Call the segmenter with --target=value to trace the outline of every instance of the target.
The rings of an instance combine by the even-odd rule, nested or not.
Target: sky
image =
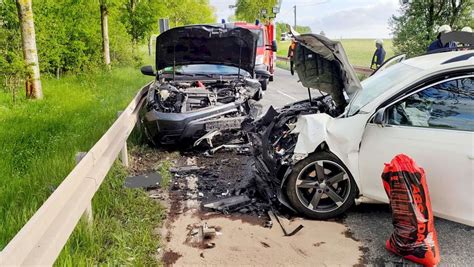
[[[281,12],[277,16],[276,21],[293,24],[293,6],[296,5],[298,25],[310,26],[313,32],[318,33],[323,30],[329,38],[391,38],[388,20],[393,14],[397,14],[400,5],[398,0],[282,0]],[[218,21],[222,19],[226,19],[234,13],[234,10],[229,8],[229,5],[235,4],[235,0],[210,0],[210,2],[215,8]]]

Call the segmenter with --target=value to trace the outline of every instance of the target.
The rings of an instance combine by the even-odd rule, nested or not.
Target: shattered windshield
[[[358,91],[349,104],[347,111],[347,116],[352,116],[356,114],[363,107],[381,95],[392,87],[398,84],[403,82],[410,77],[416,74],[419,70],[418,68],[408,65],[401,63],[399,63],[387,69],[379,74],[372,76],[361,82],[362,90]]]

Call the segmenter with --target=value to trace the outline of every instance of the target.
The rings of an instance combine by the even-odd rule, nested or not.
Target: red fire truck
[[[263,70],[269,72],[270,76],[266,75],[256,75],[260,82],[263,90],[266,90],[269,82],[274,80],[273,79],[276,58],[277,44],[275,38],[275,29],[274,24],[270,21],[264,24],[262,24],[257,20],[255,24],[244,22],[234,22],[235,26],[245,28],[250,30],[258,35],[257,49],[255,65],[255,70]]]

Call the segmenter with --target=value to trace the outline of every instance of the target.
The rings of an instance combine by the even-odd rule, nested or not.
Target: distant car
[[[262,96],[261,84],[255,78],[255,57],[257,41],[257,35],[246,29],[224,24],[221,25],[196,25],[173,28],[159,35],[156,40],[156,74],[152,66],[146,66],[141,69],[143,74],[155,76],[156,80],[149,88],[145,104],[140,112],[140,121],[143,129],[150,142],[155,145],[188,144],[213,130],[224,130],[239,129],[249,110],[249,100],[259,100]]]
[[[321,219],[331,218],[345,212],[359,196],[383,202],[388,202],[381,179],[384,163],[388,163],[395,155],[402,153],[412,157],[418,165],[425,169],[434,214],[443,218],[474,226],[474,118],[474,54],[472,50],[447,52],[422,56],[402,61],[386,68],[360,83],[347,59],[341,44],[314,33],[295,36],[297,43],[295,61],[296,69],[303,86],[320,89],[329,95],[291,104],[279,110],[270,109],[268,113],[255,123],[255,129],[252,134],[259,177],[271,184],[276,197],[283,203],[310,218]]]
[[[290,37],[288,33],[281,33],[281,41],[286,41],[290,39]]]

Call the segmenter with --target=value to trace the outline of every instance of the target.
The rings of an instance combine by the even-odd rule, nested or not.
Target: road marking
[[[297,101],[295,100],[299,100],[298,99],[294,97],[282,92],[279,90],[276,91],[283,95],[291,99]]]

